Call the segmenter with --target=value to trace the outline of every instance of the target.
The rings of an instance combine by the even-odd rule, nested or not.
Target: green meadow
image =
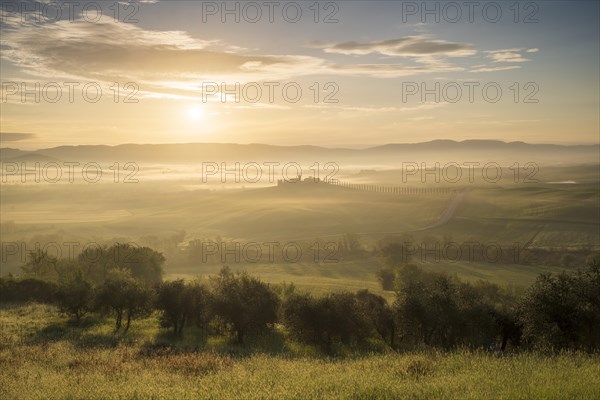
[[[272,285],[293,283],[297,291],[322,296],[332,292],[368,290],[393,303],[395,292],[383,290],[378,275],[386,261],[381,252],[386,244],[408,241],[417,247],[450,242],[499,246],[504,252],[519,249],[519,256],[497,259],[451,259],[411,254],[410,262],[430,272],[443,272],[474,284],[483,279],[521,294],[541,274],[573,270],[598,253],[600,240],[597,175],[588,168],[558,169],[537,184],[507,182],[448,187],[455,192],[442,194],[393,195],[325,185],[197,189],[187,180],[143,183],[130,187],[104,185],[5,185],[1,193],[3,242],[22,243],[25,250],[49,243],[132,243],[150,247],[165,255],[164,280],[204,281],[227,264],[233,271],[245,271]],[[189,327],[180,338],[160,326],[156,310],[150,317],[135,320],[126,335],[114,334],[113,319],[100,315],[86,316],[79,326],[74,325],[52,305],[4,303],[0,308],[0,398],[5,399],[172,399],[516,399],[591,399],[600,397],[600,360],[597,355],[572,352],[548,353],[509,351],[502,354],[472,349],[444,351],[430,347],[396,351],[376,339],[359,345],[339,345],[334,356],[326,355],[314,346],[296,341],[280,323],[266,333],[249,337],[243,346],[228,337]],[[293,261],[203,260],[190,250],[193,241],[239,243],[342,243],[353,239],[353,249],[335,251],[328,263],[322,259]],[[19,273],[26,260],[23,248],[14,256],[3,246],[2,275]],[[395,172],[370,172],[368,178],[384,186],[398,182]],[[465,189],[463,199],[451,210],[450,203]],[[575,184],[545,183],[575,179]]]
[[[575,353],[563,353],[551,356],[529,353],[498,355],[493,353],[467,350],[450,352],[428,350],[395,353],[374,343],[367,349],[345,348],[335,357],[323,357],[313,348],[290,340],[281,328],[266,336],[250,338],[246,346],[238,346],[221,337],[206,337],[202,332],[190,331],[183,338],[175,339],[159,328],[155,317],[136,321],[125,338],[114,336],[111,322],[101,318],[85,320],[81,327],[70,326],[53,306],[31,305],[3,306],[0,310],[1,333],[0,342],[0,396],[4,399],[174,399],[480,399],[591,399],[600,397],[600,360],[598,356]]]

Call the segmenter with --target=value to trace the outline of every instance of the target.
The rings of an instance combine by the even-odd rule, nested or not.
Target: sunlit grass
[[[226,337],[205,337],[193,328],[177,341],[159,328],[155,317],[135,322],[126,338],[113,338],[111,319],[87,319],[82,327],[70,326],[53,307],[37,305],[1,307],[0,316],[2,324],[0,356],[0,398],[5,399],[147,399],[289,399],[591,399],[600,397],[600,357],[567,353],[552,357],[528,353],[500,356],[484,352],[459,351],[452,353],[425,351],[398,354],[390,351],[364,352],[342,351],[340,357],[324,358],[312,347],[290,342],[280,330],[266,336],[251,338],[245,347],[235,345]],[[51,326],[63,333],[64,337],[43,336],[35,333]]]

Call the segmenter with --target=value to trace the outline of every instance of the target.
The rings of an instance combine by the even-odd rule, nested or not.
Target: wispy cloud
[[[434,55],[452,57],[463,57],[473,55],[477,52],[472,44],[458,43],[441,40],[435,40],[425,36],[406,36],[400,38],[388,40],[367,42],[354,42],[354,41],[339,43],[312,43],[312,47],[323,49],[327,53],[331,53],[349,55],[365,55],[375,53],[390,56],[417,57],[430,56]]]
[[[220,50],[220,42],[213,40],[198,40],[181,31],[149,31],[130,24],[73,22],[67,21],[55,22],[3,32],[1,43],[6,49],[3,53],[3,57],[29,71],[43,73],[49,71],[62,72],[77,76],[112,79],[116,76],[135,76],[141,79],[155,79],[171,75],[178,76],[187,76],[245,72],[270,68],[279,65],[307,64],[307,57],[279,56],[261,56],[237,54]]]
[[[182,30],[161,31],[144,29],[138,25],[108,22],[90,23],[81,20],[49,22],[23,22],[18,15],[4,15],[0,44],[3,48],[2,59],[13,63],[23,72],[35,77],[50,76],[59,79],[93,80],[106,83],[131,81],[139,84],[140,94],[148,96],[194,96],[200,92],[203,82],[245,82],[292,79],[312,75],[358,76],[384,79],[426,74],[468,71],[469,67],[455,65],[450,59],[456,57],[468,57],[477,53],[473,45],[434,39],[427,36],[408,36],[383,41],[319,44],[313,43],[312,47],[322,48],[326,54],[366,55],[377,54],[400,59],[401,62],[353,62],[354,58],[344,63],[334,62],[326,58],[297,54],[260,54],[259,49],[249,49],[213,38],[199,39]],[[509,49],[488,52],[488,56],[520,62],[519,56],[505,55],[526,49]],[[472,72],[489,72],[510,69],[483,67]],[[528,49],[532,53],[538,49]]]
[[[1,132],[0,135],[0,142],[2,143],[9,142],[13,142],[25,140],[33,139],[37,136],[36,135],[32,133],[23,133],[5,132]]]
[[[0,44],[3,48],[2,58],[16,65],[21,71],[33,76],[51,76],[55,78],[68,78],[109,82],[127,80],[144,83],[147,90],[166,88],[178,90],[190,90],[206,81],[246,81],[266,79],[281,79],[309,74],[325,68],[325,60],[302,55],[267,55],[245,54],[243,48],[229,45],[217,40],[203,40],[191,37],[188,33],[181,31],[156,31],[146,30],[134,25],[108,22],[102,23],[88,23],[80,20],[49,23],[23,23],[18,16],[3,16],[6,22],[3,26]]]
[[[530,59],[524,57],[523,52],[530,53],[534,53],[540,50],[536,48],[524,49],[526,48],[513,48],[511,49],[505,49],[489,51],[486,51],[487,55],[493,62],[498,63],[518,63],[530,61]]]
[[[483,72],[491,72],[504,71],[518,69],[522,67],[518,66],[493,66],[491,67],[482,66],[474,68],[469,71],[474,73]]]
[[[330,104],[313,104],[304,106],[303,108],[336,110],[343,111],[348,111],[356,113],[367,113],[371,114],[376,113],[386,113],[409,112],[414,112],[430,110],[446,106],[451,103],[443,102],[428,102],[414,106],[406,106],[402,107],[392,106],[381,107],[371,106],[346,106]]]

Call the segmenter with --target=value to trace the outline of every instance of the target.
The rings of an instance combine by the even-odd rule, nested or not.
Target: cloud
[[[481,72],[493,72],[511,70],[522,68],[519,66],[503,66],[491,67],[479,66],[476,68],[474,68],[469,71],[474,73]]]
[[[330,104],[317,104],[304,106],[304,108],[317,109],[325,109],[332,110],[349,111],[355,114],[358,113],[366,113],[373,114],[371,113],[406,112],[413,112],[430,110],[446,106],[451,103],[443,102],[428,102],[414,106],[399,107],[393,106],[379,107],[359,106],[345,106]]]
[[[43,73],[50,71],[94,79],[113,80],[117,77],[134,77],[141,79],[153,80],[170,76],[192,76],[242,73],[263,70],[270,71],[277,66],[301,64],[305,65],[307,60],[291,56],[258,56],[237,54],[218,50],[219,41],[198,40],[181,31],[149,31],[130,24],[102,23],[89,23],[81,21],[60,21],[52,23],[3,32],[1,44],[5,47],[3,57],[27,70]]]
[[[499,62],[508,62],[506,63],[515,62],[522,62],[531,61],[528,59],[523,57],[521,54],[512,52],[501,52],[499,53],[495,53],[490,55],[489,58],[491,58],[494,62],[498,63]]]
[[[312,47],[323,49],[327,53],[331,53],[349,55],[364,55],[376,53],[388,56],[415,57],[435,56],[458,57],[463,57],[473,55],[477,52],[471,44],[461,43],[456,43],[443,40],[434,40],[424,36],[406,36],[399,38],[390,40],[366,42],[362,43],[353,41],[340,43],[329,44],[313,43]]]
[[[0,142],[4,143],[5,142],[13,142],[32,139],[36,138],[36,135],[31,133],[25,133],[3,132],[1,133],[0,134]]]
[[[407,120],[414,121],[415,121],[419,122],[417,121],[432,120],[436,118],[432,116],[421,116],[417,117],[413,117],[407,118]]]
[[[437,63],[433,62],[428,64],[415,66],[396,64],[363,64],[341,65],[331,65],[328,67],[338,75],[342,74],[346,75],[361,76],[376,76],[382,78],[392,78],[438,72],[457,72],[464,71],[464,68],[443,63]]]
[[[535,53],[540,50],[536,48],[524,49],[526,48],[512,48],[510,49],[505,49],[489,51],[486,51],[487,57],[491,59],[496,63],[518,63],[530,61],[531,60],[526,58],[520,53],[524,52],[531,53]]]
[[[448,59],[454,57],[466,57],[477,53],[471,44],[437,40],[424,36],[407,36],[395,39],[371,42],[346,42],[335,44],[312,44],[330,54],[366,55],[372,53],[402,58],[401,62],[361,63],[350,62],[338,63],[324,58],[298,54],[260,54],[259,49],[249,49],[212,39],[198,39],[181,30],[160,31],[144,29],[138,25],[107,22],[91,23],[78,19],[74,21],[63,20],[54,22],[22,22],[19,16],[3,15],[4,21],[0,43],[2,47],[2,59],[13,63],[22,71],[34,77],[50,77],[54,79],[95,81],[105,84],[134,82],[138,84],[140,96],[178,98],[185,99],[199,95],[203,83],[212,82],[240,83],[285,80],[314,75],[354,76],[386,79],[434,73],[464,72],[470,68],[451,63]],[[523,49],[509,49],[487,53],[493,55],[509,52]],[[483,73],[485,69],[473,70]],[[509,69],[498,68],[487,71]]]
[[[216,40],[203,40],[192,37],[184,31],[151,31],[132,24],[118,24],[111,22],[90,23],[80,20],[71,21],[65,20],[44,23],[22,22],[18,16],[5,16],[0,43],[3,47],[2,58],[15,64],[23,71],[35,76],[50,76],[57,78],[98,81],[107,83],[132,81],[140,84],[140,93],[168,91],[172,94],[190,95],[204,82],[246,82],[266,80],[280,80],[316,74],[359,76],[390,78],[434,72],[464,71],[439,59],[443,55],[462,56],[473,52],[471,46],[417,37],[411,37],[355,46],[362,49],[357,51],[368,52],[370,47],[386,54],[415,55],[415,62],[410,64],[337,64],[322,58],[303,55],[276,55],[262,54]],[[354,47],[348,43],[337,46],[349,50]]]

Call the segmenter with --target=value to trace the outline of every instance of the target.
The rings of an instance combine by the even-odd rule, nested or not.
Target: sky
[[[1,84],[0,138],[2,147],[30,149],[83,144],[219,142],[356,147],[446,139],[483,139],[566,144],[599,143],[600,68],[599,51],[599,1],[472,2],[341,1],[251,2],[157,1],[149,0],[131,3],[111,1],[45,2],[2,1],[0,50]]]

